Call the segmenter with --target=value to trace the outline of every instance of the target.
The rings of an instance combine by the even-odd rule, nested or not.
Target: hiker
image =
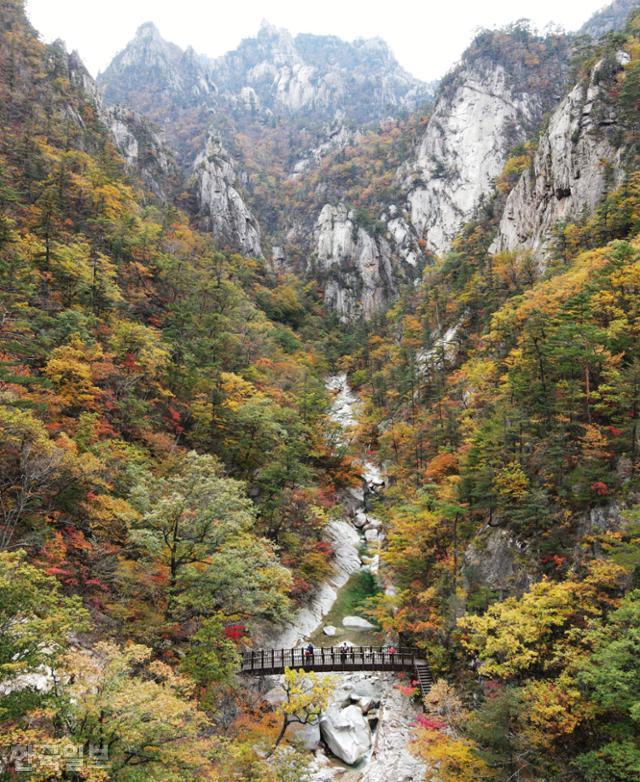
[[[310,642],[306,648],[305,651],[305,657],[308,658],[313,657],[314,651],[314,647],[312,643]]]
[[[347,644],[346,642],[347,641],[343,642],[340,648],[341,660],[343,664],[346,663],[347,654],[349,649],[349,648]]]

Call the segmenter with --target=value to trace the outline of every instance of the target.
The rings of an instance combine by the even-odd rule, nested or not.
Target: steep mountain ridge
[[[332,543],[324,534],[338,483],[357,483],[352,467],[330,445],[325,356],[314,345],[325,324],[319,302],[296,280],[277,281],[261,261],[219,251],[163,193],[147,193],[136,172],[139,165],[149,173],[149,153],[160,150],[159,136],[142,143],[148,122],[124,109],[105,111],[82,63],[59,44],[45,45],[27,21],[23,0],[0,0],[0,612],[3,626],[0,656],[0,777],[49,780],[245,779],[272,780],[277,757],[269,762],[234,724],[238,715],[253,720],[255,697],[235,683],[239,645],[249,628],[268,621],[280,623],[331,573]],[[211,666],[202,679],[187,661],[195,648],[207,649],[208,661],[226,660],[208,696]],[[211,149],[224,166],[223,151]]]
[[[593,65],[589,75],[578,83],[556,109],[540,139],[533,159],[508,197],[491,252],[524,248],[530,250],[541,263],[553,255],[559,227],[562,223],[579,220],[592,214],[607,192],[619,186],[625,178],[624,120],[619,116],[620,106],[614,96],[617,78],[631,58],[625,51],[618,51]]]
[[[488,198],[511,150],[536,133],[545,115],[562,96],[562,88],[567,76],[570,42],[565,36],[552,34],[544,38],[532,34],[524,27],[515,26],[509,30],[484,33],[478,36],[464,55],[461,64],[445,78],[441,86],[438,100],[414,161],[406,165],[399,174],[406,192],[413,227],[432,252],[439,254],[446,252],[463,224],[471,218],[483,199]]]
[[[324,287],[326,304],[345,320],[371,316],[391,302],[401,285],[415,280],[434,254],[445,252],[458,231],[490,193],[511,149],[536,133],[544,116],[560,98],[568,66],[569,38],[555,34],[542,39],[522,26],[481,34],[442,85],[434,112],[412,159],[398,160],[393,199],[384,195],[371,199],[367,214],[376,227],[363,223],[355,204],[347,200],[348,181],[329,199],[323,199],[323,183],[302,210],[274,203],[275,190],[266,198],[260,194],[266,165],[289,191],[288,178],[298,179],[292,189],[304,189],[324,159],[346,162],[358,149],[364,127],[391,114],[397,118],[417,108],[430,91],[402,70],[381,41],[357,41],[350,45],[330,36],[291,35],[264,22],[256,38],[244,40],[236,50],[214,61],[189,56],[163,40],[153,26],[146,25],[99,79],[108,101],[120,100],[140,111],[149,97],[139,95],[141,82],[151,80],[150,94],[165,93],[152,108],[152,118],[169,128],[186,173],[201,177],[207,136],[214,127],[234,172],[226,183],[220,172],[214,177],[216,188],[195,186],[197,213],[222,215],[243,214],[253,230],[261,223],[262,242],[248,241],[242,219],[233,218],[225,228],[221,218],[209,224],[224,246],[267,253],[274,266],[317,277]],[[285,149],[277,149],[286,134],[290,143]],[[234,203],[219,204],[232,191]],[[261,158],[259,167],[250,162],[252,155]]]
[[[478,35],[455,68],[443,80],[424,132],[394,165],[391,154],[382,163],[386,178],[393,177],[393,187],[366,196],[366,214],[354,193],[351,159],[367,141],[363,135],[366,128],[385,136],[383,117],[414,116],[430,90],[404,72],[381,40],[346,43],[330,36],[294,35],[264,22],[255,38],[246,39],[233,51],[212,61],[164,41],[153,24],[142,25],[134,39],[98,79],[108,102],[121,101],[139,111],[148,109],[176,149],[200,225],[207,225],[222,246],[254,254],[264,253],[276,270],[289,270],[317,280],[324,290],[325,304],[343,320],[368,319],[385,308],[403,286],[418,279],[424,267],[449,250],[456,235],[495,195],[495,184],[513,151],[536,138],[546,117],[555,112],[533,167],[542,165],[545,143],[565,135],[566,116],[593,103],[596,87],[575,89],[565,100],[573,38],[557,31],[540,37],[524,23]],[[526,182],[527,173],[509,198],[492,251],[544,244],[558,219],[595,206],[604,192],[605,166],[591,165],[598,158],[610,158],[613,150],[575,146],[575,137],[561,155],[585,160],[592,177],[575,184],[573,197],[566,197],[567,183]],[[213,136],[224,151],[225,164],[215,168],[210,150]],[[615,3],[607,18],[618,19],[627,9]],[[316,178],[321,168],[326,174],[323,182]],[[613,119],[605,135],[614,135]]]
[[[255,122],[267,125],[297,117],[315,133],[324,125],[338,120],[353,128],[402,112],[414,110],[431,95],[431,88],[408,74],[399,65],[384,42],[377,40],[358,40],[350,44],[330,36],[299,35],[294,37],[264,21],[256,37],[243,40],[237,49],[215,59],[198,56],[190,48],[185,51],[162,38],[153,23],[142,24],[134,38],[97,79],[108,105],[123,104],[149,116],[160,124],[169,124],[180,151],[187,164],[194,154],[186,139],[194,142],[207,126],[205,109],[221,112],[247,123]],[[192,122],[193,128],[184,127],[181,119]]]
[[[276,114],[306,114],[313,120],[332,121],[339,114],[350,126],[360,126],[398,112],[414,110],[431,95],[430,87],[409,75],[397,62],[382,39],[358,40],[348,44],[337,37],[301,34],[294,37],[288,32],[263,21],[257,37],[243,40],[238,48],[210,62],[212,77],[221,92],[251,100],[251,109]]]
[[[437,779],[626,782],[639,778],[640,734],[636,718],[640,697],[636,649],[640,622],[640,428],[639,424],[640,354],[640,17],[637,13],[620,33],[580,46],[571,87],[534,142],[514,148],[496,180],[495,193],[414,289],[405,288],[384,321],[377,321],[359,348],[345,357],[374,425],[362,433],[385,465],[389,483],[383,508],[388,544],[382,558],[398,587],[395,599],[380,599],[376,616],[385,624],[419,639],[444,677],[425,700],[427,715],[415,747],[437,770]],[[514,245],[489,248],[496,231],[513,230]]]
[[[584,35],[588,35],[594,38],[600,38],[608,33],[618,31],[623,29],[632,11],[640,7],[638,0],[615,0],[597,12],[580,28],[579,33]]]
[[[333,281],[327,284],[326,300],[343,318],[367,317],[384,307],[395,294],[400,280],[415,278],[419,249],[396,217],[388,242],[369,235],[363,228],[358,249],[342,244],[339,254],[331,256],[318,250],[318,242],[326,248],[328,239],[320,217],[325,204],[318,203],[316,215],[289,213],[286,206],[274,203],[275,192],[261,196],[265,168],[272,168],[284,186],[289,178],[304,178],[324,159],[356,143],[365,125],[413,111],[431,95],[430,87],[409,76],[394,59],[385,43],[379,40],[345,42],[331,36],[292,35],[264,22],[256,38],[244,40],[237,49],[215,60],[194,56],[163,40],[153,24],[142,25],[134,39],[98,79],[107,103],[119,102],[149,115],[172,141],[194,202],[200,225],[207,225],[221,245],[252,254],[269,253],[274,267],[306,272],[316,269],[331,270]],[[223,151],[224,165],[215,164],[211,138]],[[298,263],[293,246],[301,250],[305,260]],[[339,273],[343,262],[352,269],[349,273]],[[393,244],[399,233],[404,234],[395,250]],[[254,156],[261,160],[257,166],[248,159]]]
[[[208,72],[192,49],[184,51],[174,44],[162,38],[155,24],[148,22],[139,27],[134,38],[123,51],[117,54],[105,72],[98,75],[97,80],[107,105],[123,105],[134,109],[160,124],[170,124],[174,140],[176,131],[175,125],[181,113],[192,107],[208,102],[217,90],[210,78]],[[136,96],[135,102],[131,98],[132,94]]]

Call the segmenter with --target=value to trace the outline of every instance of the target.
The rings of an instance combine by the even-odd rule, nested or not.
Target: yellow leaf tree
[[[279,710],[282,717],[282,726],[274,746],[268,756],[272,755],[282,740],[289,725],[295,723],[306,725],[312,725],[317,723],[321,714],[327,707],[330,695],[335,685],[335,679],[331,677],[320,678],[314,671],[307,672],[301,669],[297,670],[286,668],[284,675],[283,687],[287,699],[280,705]]]

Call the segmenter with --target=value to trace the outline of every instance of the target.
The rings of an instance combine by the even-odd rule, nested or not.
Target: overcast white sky
[[[570,30],[576,29],[595,11],[607,4],[605,0],[442,0],[436,2],[397,0],[223,0],[65,0],[26,0],[30,19],[46,41],[62,38],[70,49],[77,49],[93,75],[106,67],[114,54],[125,46],[142,22],[155,21],[163,36],[184,48],[190,44],[200,53],[216,56],[236,47],[241,39],[255,34],[263,18],[294,33],[305,32],[336,35],[344,39],[380,36],[388,42],[401,64],[417,77],[427,80],[439,78],[459,57],[477,28],[503,25],[521,18],[529,18],[541,29],[551,22]]]

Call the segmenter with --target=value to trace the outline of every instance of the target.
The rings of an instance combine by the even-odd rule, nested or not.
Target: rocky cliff
[[[443,80],[433,112],[411,158],[400,165],[395,176],[396,194],[390,205],[381,192],[373,225],[358,225],[357,214],[339,201],[318,206],[312,273],[324,281],[326,303],[344,318],[368,317],[388,304],[402,283],[414,281],[434,254],[444,254],[463,225],[472,217],[483,201],[493,195],[495,180],[513,148],[536,133],[546,113],[560,100],[568,68],[569,40],[563,35],[536,36],[526,26],[516,25],[505,31],[480,33],[457,67]]]
[[[579,32],[585,35],[589,35],[595,38],[599,38],[608,33],[613,31],[620,30],[624,27],[631,12],[640,6],[639,0],[613,0],[615,1],[596,13],[581,27]]]
[[[134,38],[125,49],[116,55],[105,72],[98,75],[98,82],[107,105],[123,105],[146,115],[162,125],[167,125],[178,118],[182,111],[209,101],[216,89],[209,76],[209,69],[202,64],[192,48],[184,51],[174,44],[163,39],[155,25],[149,22],[140,26]],[[170,129],[174,137],[177,130],[173,125]]]
[[[360,193],[348,189],[350,156],[327,171],[326,180],[316,186],[314,240],[308,271],[323,282],[326,303],[344,319],[368,317],[386,306],[402,285],[418,278],[423,267],[437,254],[445,253],[459,230],[493,192],[495,180],[513,148],[536,134],[546,113],[560,100],[568,68],[569,40],[561,33],[540,37],[521,24],[505,31],[480,33],[457,67],[444,79],[432,114],[410,157],[397,167],[393,192],[383,192],[383,186],[368,206],[368,219],[363,226],[358,210],[350,209],[347,193],[356,200]],[[285,232],[294,245],[304,244],[304,219],[293,214],[294,230]],[[332,172],[343,182],[343,194],[333,187]],[[286,261],[288,249],[286,241],[277,241]],[[332,199],[320,199],[325,191]]]
[[[179,168],[169,147],[161,136],[146,118],[126,108],[117,106],[105,109],[103,115],[105,123],[110,130],[114,143],[125,161],[129,171],[140,179],[145,189],[162,202],[170,201],[174,196],[181,178]]]
[[[211,232],[219,245],[226,248],[236,249],[248,256],[261,256],[260,229],[256,220],[236,188],[238,177],[235,162],[218,137],[211,134],[205,148],[197,158],[194,165],[193,181],[199,210],[197,218],[200,228]]]
[[[244,40],[237,49],[211,62],[211,75],[221,92],[240,97],[253,110],[267,110],[276,114],[307,114],[315,119],[330,120],[339,112],[350,124],[359,125],[402,111],[414,110],[429,97],[432,89],[402,69],[383,40],[377,39],[361,39],[348,43],[333,36],[301,35],[295,36],[264,21],[256,37]]]
[[[389,247],[384,239],[377,241],[366,230],[353,224],[353,216],[342,203],[336,208],[328,204],[323,209],[318,219],[316,229],[316,247],[318,271],[327,280],[325,286],[325,302],[330,308],[336,310],[344,319],[351,319],[361,310],[362,314],[369,316],[380,308],[393,290],[393,283]]]
[[[606,191],[620,183],[624,177],[623,165],[624,149],[621,145],[618,112],[610,96],[618,74],[630,58],[623,51],[596,63],[588,77],[576,85],[553,113],[548,126],[542,135],[531,166],[525,171],[508,198],[491,251],[513,250],[519,247],[530,249],[539,260],[543,261],[551,254],[555,228],[561,221],[576,220],[592,213]]]
[[[358,142],[362,129],[387,117],[398,117],[413,112],[431,95],[431,87],[405,73],[382,40],[357,40],[349,44],[333,36],[293,35],[264,22],[256,36],[242,42],[237,49],[212,61],[164,41],[153,24],[143,24],[130,44],[116,56],[99,81],[107,103],[123,105],[151,116],[165,131],[176,152],[186,178],[191,178],[198,225],[211,231],[221,246],[258,256],[262,251],[261,233],[275,267],[318,273],[326,280],[326,302],[344,317],[368,316],[385,305],[396,292],[399,281],[418,266],[419,249],[409,225],[396,214],[388,216],[388,225],[375,235],[346,217],[349,208],[337,205],[335,219],[325,219],[331,209],[319,191],[312,211],[292,212],[286,204],[273,203],[273,184],[265,197],[265,171],[275,178],[306,177],[328,156]],[[119,124],[125,110],[116,108],[120,113],[114,125],[123,153],[135,152],[135,139]],[[292,240],[305,260],[296,266],[290,247]],[[339,204],[344,192],[337,192],[332,204]],[[341,241],[346,234],[354,237],[352,242]]]
[[[85,107],[80,110],[68,100],[63,109],[68,121],[85,137],[77,143],[87,152],[97,152],[97,146],[105,137],[110,139],[121,156],[129,174],[141,183],[148,194],[161,202],[166,202],[175,195],[180,179],[180,173],[173,155],[168,145],[148,118],[123,107],[107,107],[95,81],[84,65],[77,52],[68,53],[63,42],[57,40],[49,48],[50,65],[55,73],[67,79],[77,101]]]
[[[383,309],[397,294],[400,285],[417,278],[422,266],[422,253],[417,245],[411,228],[395,207],[390,207],[373,227],[365,227],[358,224],[356,213],[341,202],[336,206],[325,204],[317,219],[314,234],[315,242],[313,260],[308,271],[324,284],[325,304],[338,313],[343,322],[363,317],[367,319]]]
[[[520,25],[509,30],[479,34],[460,64],[443,82],[435,109],[414,159],[401,169],[398,176],[406,192],[412,223],[417,233],[434,253],[441,254],[448,249],[452,240],[464,223],[470,219],[482,200],[490,195],[495,180],[513,147],[529,138],[540,126],[543,116],[560,98],[568,64],[568,40],[559,34],[540,38]]]

